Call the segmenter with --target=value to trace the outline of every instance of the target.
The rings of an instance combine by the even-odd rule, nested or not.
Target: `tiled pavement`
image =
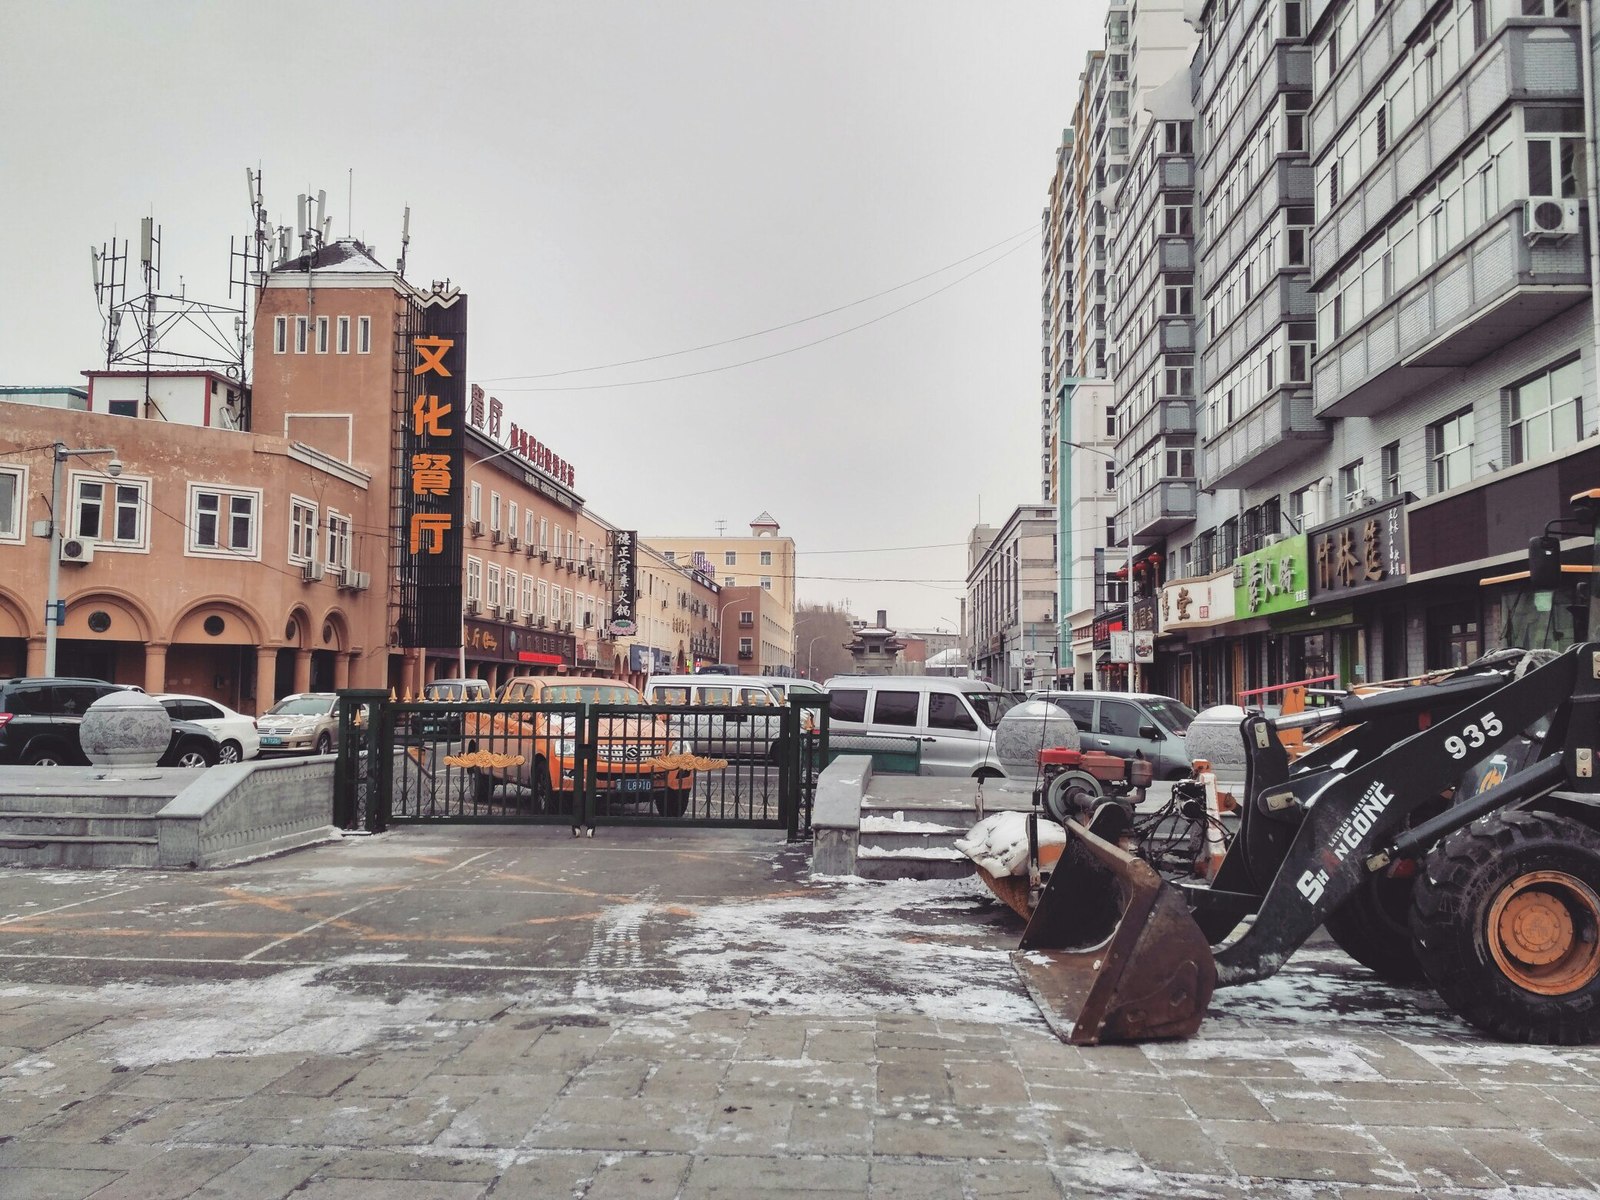
[[[1326,951],[1278,992],[1221,993],[1203,1035],[1189,1042],[1076,1049],[1059,1044],[1037,1019],[969,1020],[952,1005],[921,1005],[886,982],[878,994],[812,1004],[804,988],[777,980],[765,1005],[683,1004],[670,987],[583,1003],[598,943],[616,944],[618,926],[572,913],[573,965],[534,987],[506,961],[450,988],[416,986],[392,948],[330,957],[358,917],[340,916],[371,881],[336,878],[373,843],[199,877],[99,873],[64,892],[33,872],[0,873],[0,1197],[8,1200],[271,1197],[474,1200],[481,1197],[689,1198],[863,1197],[931,1200],[999,1196],[1563,1197],[1600,1196],[1600,1050],[1506,1047],[1484,1042],[1432,1008],[1410,1023],[1397,1017],[1423,1000],[1349,979],[1356,1006],[1324,1005],[1324,974],[1357,970]],[[332,913],[291,943],[309,942],[300,966],[236,951],[225,894],[245,894],[305,917],[310,888]],[[518,843],[514,863],[432,832],[424,844],[395,840],[383,853],[531,878],[583,891],[573,871],[536,871],[541,854],[572,855],[554,839]],[[734,903],[760,907],[797,867],[781,846],[720,841],[739,880]],[[666,886],[688,910],[681,872],[707,857],[700,842],[632,870],[632,888]],[[952,972],[974,954],[1001,965],[1007,928],[973,900],[980,937],[947,949]],[[652,934],[649,914],[628,921],[640,953],[671,979],[685,943]],[[744,925],[737,950],[782,972],[781,924],[767,947]],[[154,922],[138,953],[88,953],[142,920]],[[891,940],[926,941],[941,929],[913,913]],[[838,955],[882,953],[884,942],[839,938]],[[284,935],[253,929],[263,946],[284,946]],[[504,904],[481,923],[507,929]],[[1312,997],[1310,1020],[1292,1002]],[[547,943],[541,963],[563,957]]]

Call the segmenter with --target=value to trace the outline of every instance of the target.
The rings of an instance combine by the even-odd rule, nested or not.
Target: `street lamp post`
[[[1130,524],[1127,536],[1127,549],[1125,563],[1125,608],[1129,636],[1130,656],[1127,666],[1127,682],[1126,691],[1131,694],[1135,691],[1135,674],[1136,664],[1132,647],[1133,552],[1133,544]],[[1115,464],[1116,460],[1111,453],[1097,448],[1072,441],[1063,440],[1060,445],[1069,447],[1100,455]]]
[[[825,634],[813,636],[809,641],[807,648],[807,664],[806,675],[808,679],[814,679],[812,668],[812,651],[815,641],[820,640],[831,635]]]
[[[44,675],[51,678],[56,675],[58,629],[64,622],[64,606],[59,598],[59,573],[62,533],[62,466],[69,457],[108,454],[112,456],[104,472],[113,479],[121,475],[123,466],[114,448],[70,448],[60,441],[52,445],[52,498],[50,514],[48,581]],[[107,506],[102,505],[101,520],[106,520]],[[115,504],[109,506],[111,519],[115,519]]]

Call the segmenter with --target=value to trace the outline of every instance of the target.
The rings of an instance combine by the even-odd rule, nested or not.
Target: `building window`
[[[1117,419],[1116,410],[1114,406],[1109,406],[1106,410],[1106,437],[1117,437]]]
[[[771,550],[764,550],[760,552],[760,565],[765,566],[771,566],[773,562],[773,556]]]
[[[1193,312],[1193,285],[1167,285],[1164,290],[1164,314],[1170,316],[1191,316]]]
[[[335,571],[346,569],[351,565],[351,518],[337,513],[330,510],[328,518],[327,541],[327,566]]]
[[[741,637],[739,640],[739,654],[743,657],[751,657],[753,654],[753,639],[748,637]]]
[[[1289,499],[1289,519],[1296,532],[1303,533],[1310,526],[1320,523],[1319,506],[1316,485],[1312,484],[1291,493]]]
[[[724,551],[724,566],[732,566],[736,565],[737,557],[737,553],[733,551]]]
[[[348,354],[350,350],[350,317],[341,315],[337,320],[336,348],[338,354]]]
[[[547,582],[540,579],[537,583],[537,605],[534,611],[537,617],[546,618],[549,612],[549,587]]]
[[[1473,428],[1473,412],[1470,406],[1428,427],[1427,432],[1431,492],[1441,492],[1465,483],[1472,478]]]
[[[276,316],[274,320],[274,329],[273,342],[275,354],[283,354],[287,352],[288,324],[286,316]]]
[[[575,533],[569,529],[566,534],[566,557],[570,560],[575,558]]]
[[[1104,464],[1105,473],[1104,484],[1104,491],[1113,493],[1116,489],[1116,465],[1114,461],[1107,459]]]
[[[1343,514],[1355,511],[1361,507],[1365,497],[1362,481],[1362,462],[1358,460],[1339,469],[1339,487]]]
[[[194,553],[256,556],[258,552],[256,533],[261,494],[259,490],[227,490],[190,483],[188,523],[189,536],[188,551]]]
[[[1380,468],[1382,475],[1382,490],[1384,500],[1396,498],[1401,494],[1400,484],[1399,444],[1398,441],[1385,444],[1380,450]]]
[[[329,350],[330,326],[330,317],[320,315],[317,319],[317,353],[326,354]]]
[[[482,595],[482,563],[480,559],[473,557],[468,557],[466,575],[466,599],[471,602],[480,602]]]
[[[498,608],[501,603],[501,570],[499,565],[491,562],[487,567],[487,604],[492,608]]]
[[[469,499],[469,510],[468,519],[475,524],[481,524],[482,516],[482,489],[480,484],[475,481],[470,484]]]
[[[1163,207],[1163,233],[1168,235],[1189,237],[1193,235],[1192,205],[1167,203]]]
[[[739,625],[745,627],[749,627],[753,626],[754,618],[754,612],[751,610],[741,610],[739,616]]]
[[[519,507],[516,501],[508,501],[506,530],[509,536],[516,537],[519,531]]]
[[[730,587],[735,586],[735,578],[732,576],[727,576],[724,580],[724,587]]]
[[[548,536],[549,530],[548,519],[544,518],[540,518],[538,522],[538,544],[541,549],[548,549]]]
[[[500,494],[492,491],[490,495],[490,531],[499,532],[502,528],[502,500]]]
[[[507,568],[504,573],[504,604],[509,616],[514,618],[517,604],[519,583],[517,572]]]
[[[371,318],[367,316],[357,317],[357,352],[363,354],[369,353],[371,348]]]
[[[1581,110],[1573,108],[1529,108],[1524,111],[1524,125],[1527,133],[1528,193],[1530,197],[1579,198],[1583,193],[1585,176],[1584,167]]]
[[[530,510],[524,510],[524,541],[527,546],[531,547],[535,545],[536,522],[534,513]]]
[[[76,537],[95,541],[101,546],[146,550],[145,502],[148,486],[148,481],[130,481],[124,476],[113,483],[105,480],[77,477],[73,493],[75,500],[72,528]]]
[[[314,503],[291,496],[291,532],[289,550],[289,560],[304,564],[315,557],[318,520],[318,508]]]
[[[1515,464],[1550,455],[1582,438],[1581,360],[1574,358],[1512,387],[1509,392],[1509,462]]]
[[[527,614],[533,614],[537,611],[534,606],[534,598],[535,578],[529,574],[522,574],[521,579],[521,611]]]
[[[760,580],[760,585],[762,589],[770,591],[772,587],[772,580],[770,576],[762,576]]]
[[[308,342],[309,320],[304,316],[297,316],[295,320],[295,353],[304,354],[308,349]]]

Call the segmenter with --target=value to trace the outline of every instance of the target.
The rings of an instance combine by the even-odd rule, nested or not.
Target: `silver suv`
[[[1043,699],[1065,710],[1079,729],[1082,749],[1106,752],[1129,759],[1139,752],[1154,764],[1155,778],[1162,780],[1180,779],[1191,771],[1191,760],[1184,739],[1195,712],[1178,700],[1153,694],[1087,691],[1043,691],[1031,693],[1029,699]]]

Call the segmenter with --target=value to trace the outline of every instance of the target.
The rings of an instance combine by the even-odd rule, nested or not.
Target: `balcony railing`
[[[1201,448],[1201,475],[1209,487],[1234,489],[1251,486],[1282,468],[1318,452],[1331,443],[1333,429],[1313,414],[1310,395],[1306,390],[1280,389]]]
[[[1162,479],[1135,499],[1131,505],[1117,514],[1116,529],[1119,540],[1126,540],[1130,533],[1134,540],[1162,536],[1193,522],[1196,515],[1197,482],[1191,479]]]
[[[1519,205],[1504,210],[1479,238],[1412,284],[1407,291],[1322,352],[1315,361],[1315,412],[1318,417],[1370,416],[1421,385],[1459,367],[1473,363],[1584,300],[1589,295],[1585,243],[1581,233],[1550,241],[1530,242],[1523,237],[1524,213]]]

